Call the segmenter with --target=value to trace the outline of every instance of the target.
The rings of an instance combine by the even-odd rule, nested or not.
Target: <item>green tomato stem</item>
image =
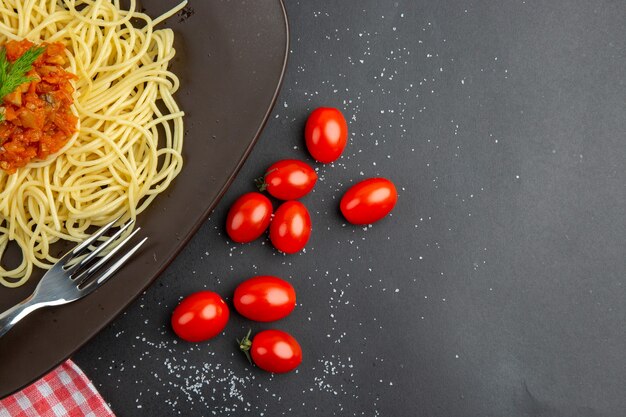
[[[239,349],[243,352],[250,363],[251,365],[252,363],[252,359],[250,354],[250,350],[252,346],[252,341],[250,340],[251,330],[252,329],[249,329],[245,337],[241,339],[236,339],[239,346]]]

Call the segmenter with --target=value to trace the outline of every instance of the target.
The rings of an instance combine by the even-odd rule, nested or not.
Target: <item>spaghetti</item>
[[[65,46],[69,73],[76,74],[74,100],[71,111],[78,119],[77,130],[58,153],[43,160],[35,160],[11,174],[0,170],[0,260],[11,241],[17,242],[22,254],[21,263],[11,268],[0,266],[0,285],[16,287],[25,283],[35,267],[48,269],[58,260],[51,254],[51,245],[60,240],[78,242],[89,234],[90,227],[105,224],[120,216],[120,223],[135,217],[146,209],[156,196],[166,189],[182,168],[183,115],[173,97],[179,86],[179,79],[167,68],[175,53],[173,46],[174,34],[170,29],[155,29],[156,25],[180,10],[186,2],[155,19],[136,10],[136,0],[131,0],[129,10],[122,10],[118,0],[0,0],[0,45],[12,40],[19,41],[25,39],[36,44],[59,43]]]

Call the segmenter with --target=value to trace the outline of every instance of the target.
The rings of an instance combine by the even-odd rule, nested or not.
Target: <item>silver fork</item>
[[[10,330],[16,323],[35,310],[44,307],[66,304],[85,297],[103,284],[132,257],[148,238],[146,237],[128,251],[114,263],[99,273],[103,266],[131,240],[140,229],[139,227],[115,246],[109,253],[96,260],[97,255],[114,244],[126,229],[132,225],[132,220],[123,225],[116,233],[91,251],[89,247],[107,232],[119,218],[102,227],[86,240],[67,253],[42,277],[35,290],[29,297],[0,315],[0,337]]]

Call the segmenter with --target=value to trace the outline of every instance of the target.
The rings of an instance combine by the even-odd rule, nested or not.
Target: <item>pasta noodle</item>
[[[51,245],[60,240],[79,242],[88,235],[91,227],[105,224],[122,215],[121,223],[143,212],[157,195],[166,189],[182,168],[183,114],[173,97],[179,86],[179,79],[167,68],[175,53],[173,47],[174,33],[169,29],[155,29],[156,25],[180,10],[186,1],[155,20],[136,10],[136,0],[131,0],[128,10],[122,10],[119,0],[0,0],[0,45],[10,40],[28,39],[36,44],[44,42],[60,42],[65,45],[69,64],[66,70],[76,75],[73,113],[79,118],[78,130],[59,153],[41,161],[34,161],[10,175],[0,169],[0,260],[11,241],[16,242],[22,253],[21,264],[13,267],[0,266],[0,285],[16,287],[25,283],[35,267],[48,269],[58,260],[51,254]]]

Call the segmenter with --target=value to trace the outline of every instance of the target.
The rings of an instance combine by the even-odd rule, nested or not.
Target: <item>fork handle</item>
[[[6,333],[18,322],[27,315],[43,306],[35,300],[34,294],[33,294],[18,304],[0,314],[0,338]]]

